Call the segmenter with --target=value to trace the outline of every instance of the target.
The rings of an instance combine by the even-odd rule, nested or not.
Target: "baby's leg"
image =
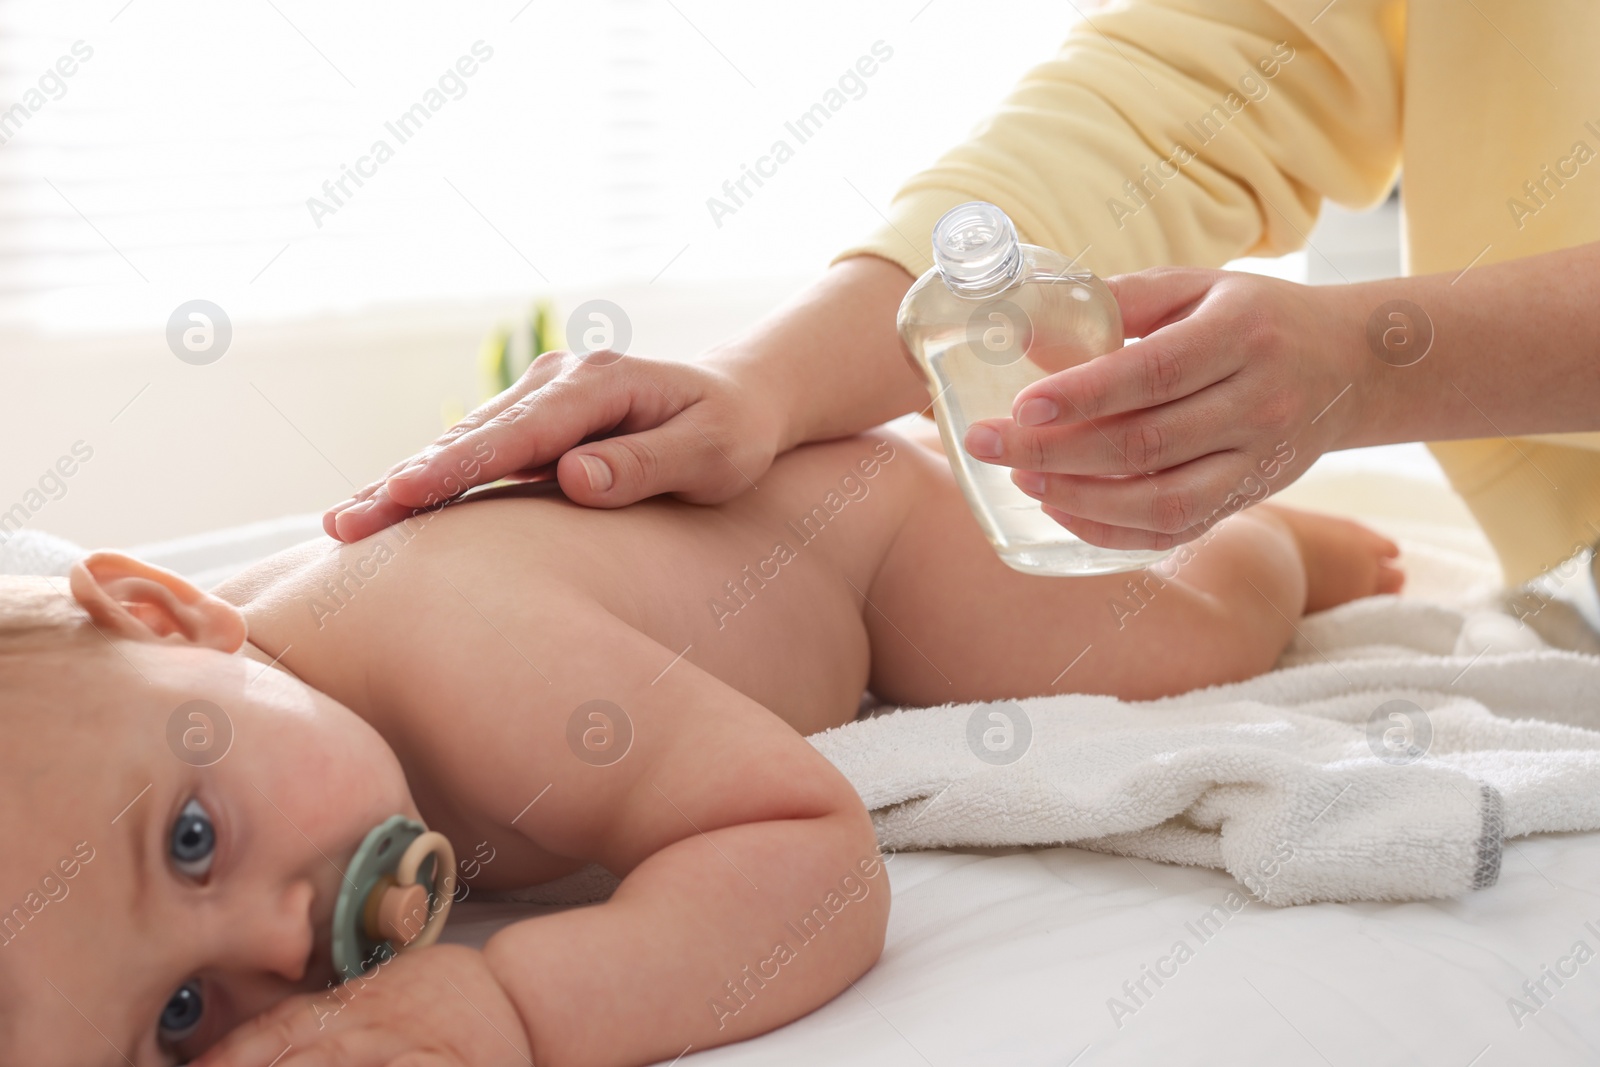
[[[1383,561],[1396,553],[1393,544],[1354,523],[1268,506],[1254,508],[1220,523],[1202,545],[1191,545],[1186,562],[1168,579],[1150,571],[1082,578],[1050,578],[1021,574],[1002,564],[976,526],[940,457],[927,467],[928,489],[901,529],[873,583],[865,616],[873,646],[872,691],[884,701],[911,705],[1030,696],[1055,692],[1106,693],[1129,699],[1148,699],[1253,676],[1270,668],[1286,645],[1301,614],[1357,597],[1399,588],[1399,572]]]

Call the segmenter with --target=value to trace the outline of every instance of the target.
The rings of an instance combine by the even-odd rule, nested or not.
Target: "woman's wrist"
[[[775,351],[757,335],[739,337],[709,349],[696,361],[733,381],[745,403],[752,406],[756,413],[755,424],[764,428],[773,444],[775,455],[784,453],[805,439],[796,436],[803,421],[800,398],[788,379],[789,363],[781,350]]]
[[[1358,385],[1360,402],[1337,447],[1480,437],[1593,431],[1600,411],[1600,374],[1595,373],[1594,352],[1600,348],[1600,318],[1594,311],[1600,291],[1600,242],[1519,259],[1446,272],[1341,286],[1327,296],[1342,350],[1356,353],[1346,368]]]
[[[866,254],[836,263],[815,283],[741,335],[706,352],[700,359],[707,365],[736,379],[767,412],[781,453],[802,443],[859,432],[912,410],[925,401],[925,388],[904,360],[895,320],[899,304],[914,279],[901,266]]]
[[[1410,440],[1405,399],[1406,369],[1417,361],[1419,352],[1425,355],[1432,339],[1432,328],[1424,313],[1405,297],[1410,279],[1386,279],[1378,281],[1312,287],[1330,354],[1350,392],[1326,409],[1333,427],[1328,451]]]

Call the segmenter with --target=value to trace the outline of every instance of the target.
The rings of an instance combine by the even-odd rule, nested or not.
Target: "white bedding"
[[[1250,903],[1200,940],[1189,928],[1238,889],[1230,875],[1207,869],[1173,867],[1068,848],[904,853],[888,864],[894,899],[884,957],[852,990],[795,1023],[755,1040],[683,1057],[682,1067],[1003,1065],[1007,1067],[1203,1065],[1487,1067],[1600,1063],[1600,962],[1589,960],[1539,1009],[1516,1024],[1506,1002],[1545,966],[1555,967],[1579,939],[1599,951],[1600,909],[1600,835],[1553,835],[1514,843],[1496,886],[1458,901],[1393,904],[1325,904],[1276,909]],[[502,922],[539,909],[466,903],[446,938],[475,944]],[[1121,986],[1159,964],[1183,938],[1194,956],[1162,966],[1176,973],[1130,1014],[1107,1007],[1113,996],[1133,1005]]]
[[[899,854],[888,865],[894,901],[883,960],[852,989],[812,1014],[760,1039],[682,1057],[683,1067],[749,1065],[1143,1065],[1562,1065],[1600,1062],[1600,853],[1600,834],[1544,835],[1509,843],[1498,884],[1460,899],[1400,904],[1324,904],[1278,909],[1250,903],[1233,913],[1226,903],[1238,884],[1222,871],[1155,864],[1068,848],[938,851]],[[1291,488],[1291,496],[1361,512],[1404,542],[1412,596],[1480,604],[1497,586],[1498,573],[1459,505],[1437,485],[1344,468]],[[250,559],[320,531],[314,517],[305,516],[141,550],[155,561],[213,582]],[[476,944],[505,922],[545,909],[467,901],[454,916],[445,939]],[[1543,979],[1546,992],[1530,996],[1522,984]],[[1123,986],[1143,978],[1137,1001]],[[1165,971],[1158,987],[1145,968]],[[1196,926],[1210,912],[1209,933]]]

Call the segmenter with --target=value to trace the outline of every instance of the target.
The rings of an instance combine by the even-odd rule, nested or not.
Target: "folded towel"
[[[72,563],[85,554],[83,549],[69,541],[41,531],[23,528],[0,538],[0,574],[59,576],[66,575]]]
[[[863,795],[883,845],[893,849],[1060,844],[1176,863],[1224,868],[1266,903],[1447,897],[1494,883],[1505,838],[1537,832],[1600,829],[1600,658],[1550,649],[1509,616],[1382,597],[1359,601],[1305,620],[1280,669],[1249,681],[1136,704],[1104,696],[1066,695],[880,713],[810,738]]]

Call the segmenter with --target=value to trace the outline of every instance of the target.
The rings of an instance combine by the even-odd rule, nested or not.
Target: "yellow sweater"
[[[1600,240],[1600,4],[1589,0],[1389,0],[1291,0],[1126,0],[1073,27],[1057,57],[1034,68],[966,141],[906,183],[893,200],[888,224],[838,256],[875,253],[919,275],[928,268],[931,226],[944,211],[965,200],[986,199],[1008,211],[1025,241],[1061,250],[1102,276],[1167,264],[1215,266],[1242,255],[1277,256],[1304,246],[1324,197],[1356,209],[1378,204],[1404,169],[1404,263],[1409,274],[1455,270]],[[1600,538],[1600,434],[1442,442],[1432,449],[1496,546],[1510,582],[1524,580]],[[1506,358],[1539,359],[1537,341]]]

